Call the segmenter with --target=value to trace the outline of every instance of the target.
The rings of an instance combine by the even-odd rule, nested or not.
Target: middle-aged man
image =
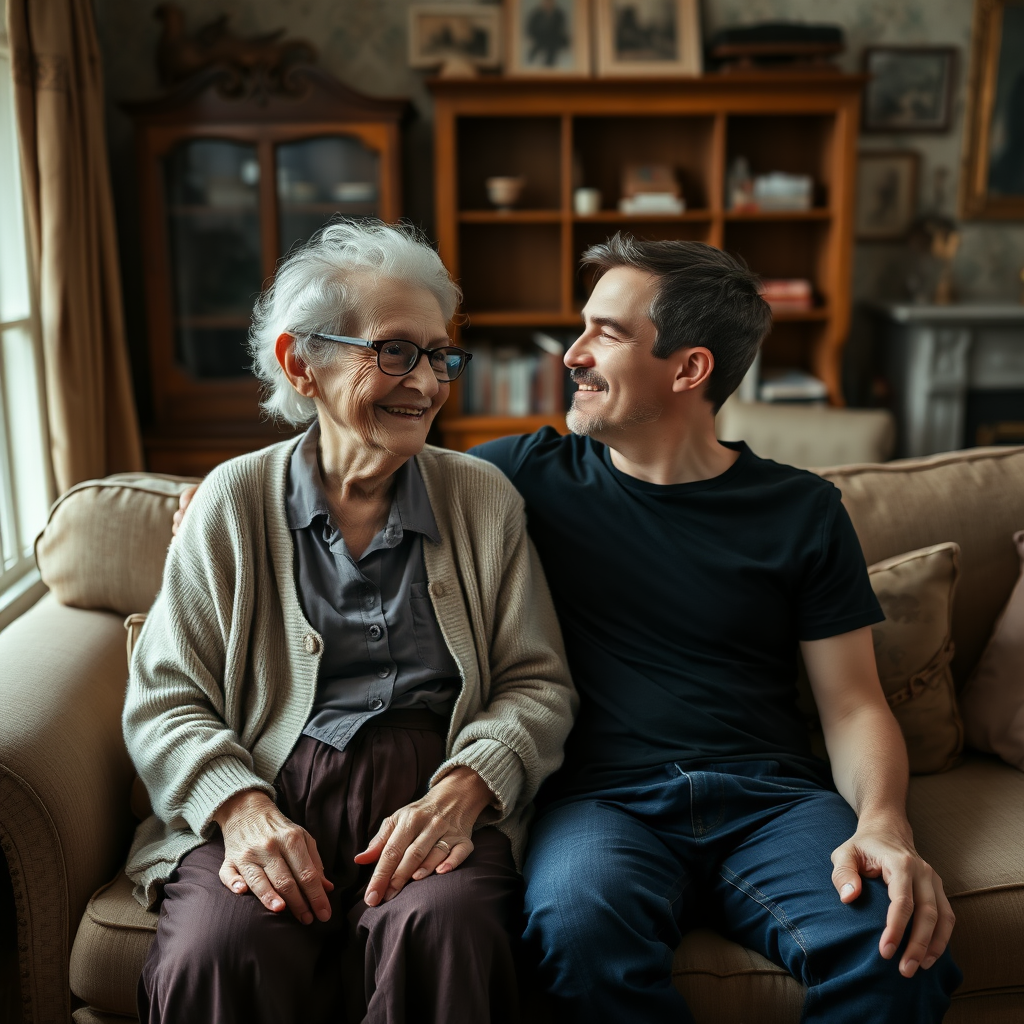
[[[916,851],[905,811],[908,765],[904,742],[877,679],[870,626],[884,618],[869,583],[861,548],[836,488],[818,476],[756,457],[745,444],[717,441],[714,416],[750,366],[771,322],[755,277],[729,255],[699,242],[642,242],[618,234],[582,258],[598,280],[584,310],[584,331],[564,357],[578,387],[567,422],[574,434],[562,438],[553,430],[495,441],[472,450],[504,470],[525,498],[530,530],[549,579],[582,705],[562,770],[549,781],[526,861],[527,938],[539,951],[541,977],[564,1018],[590,1022],[661,1022],[693,1019],[670,979],[671,957],[683,931],[701,921],[784,966],[807,987],[804,1022],[938,1022],[962,976],[945,948],[955,920],[938,876]],[[802,654],[824,730],[831,767],[812,756],[796,701],[797,655]]]

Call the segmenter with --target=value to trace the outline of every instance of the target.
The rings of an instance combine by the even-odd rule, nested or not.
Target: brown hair
[[[699,241],[648,241],[618,231],[613,237],[584,251],[580,266],[596,270],[595,281],[613,267],[634,267],[659,277],[659,286],[648,315],[657,330],[652,353],[661,359],[684,347],[706,347],[714,356],[714,366],[704,393],[716,412],[738,386],[752,363],[771,326],[771,310],[760,294],[758,278],[741,259]]]

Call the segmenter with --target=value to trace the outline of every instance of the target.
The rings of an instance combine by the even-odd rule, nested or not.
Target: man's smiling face
[[[651,351],[657,332],[648,314],[657,292],[658,280],[654,275],[632,267],[617,267],[605,273],[597,283],[583,311],[584,331],[567,352],[564,361],[578,387],[566,422],[573,432],[600,438],[619,435],[631,425],[656,421],[661,417],[665,404],[672,394],[673,361],[656,358]]]

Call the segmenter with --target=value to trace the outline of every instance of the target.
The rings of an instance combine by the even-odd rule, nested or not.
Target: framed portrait
[[[702,47],[698,0],[595,0],[597,29],[597,73],[601,76],[679,76],[700,75],[702,68]]]
[[[507,37],[509,41],[509,58],[505,73],[512,75],[561,75],[582,76],[589,75],[591,70],[591,54],[589,16],[589,0],[508,0]]]
[[[1024,0],[976,0],[975,6],[964,143],[963,163],[960,179],[960,214],[963,219],[1024,219]]]
[[[467,64],[479,68],[497,68],[501,61],[501,7],[490,4],[448,3],[444,4],[414,4],[409,7],[409,65],[413,68],[436,68],[450,63]]]
[[[950,128],[952,95],[956,49],[951,47],[871,47],[864,51],[864,68],[870,79],[865,90],[862,127],[865,132],[945,132]]]
[[[858,154],[855,233],[859,241],[881,241],[898,240],[906,237],[917,212],[919,155],[913,151],[863,151]]]

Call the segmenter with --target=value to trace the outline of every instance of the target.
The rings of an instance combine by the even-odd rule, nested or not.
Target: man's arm
[[[927,970],[945,950],[955,919],[938,875],[917,853],[905,808],[908,779],[908,761],[904,739],[886,701],[877,675],[870,626],[832,637],[801,643],[801,649],[820,717],[837,789],[859,816],[856,833],[832,853],[833,881],[843,903],[850,903],[861,894],[861,877],[881,877],[888,887],[891,904],[879,945],[880,954],[888,960],[895,954],[913,914],[913,926],[899,969],[904,976],[911,978],[919,966]]]

